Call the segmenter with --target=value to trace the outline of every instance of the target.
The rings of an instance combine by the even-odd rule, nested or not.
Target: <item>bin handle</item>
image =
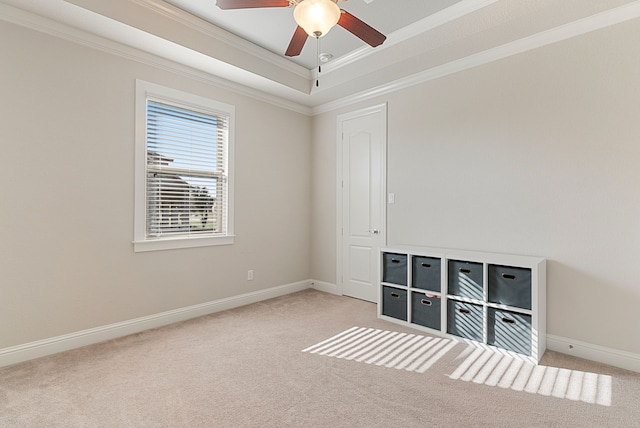
[[[422,299],[421,302],[421,304],[428,306],[431,306],[432,304],[432,302],[431,301],[426,299]]]
[[[516,321],[513,319],[505,317],[503,317],[502,320],[503,322],[511,324],[516,324]]]
[[[389,295],[391,295],[391,297],[398,298],[400,297],[398,293],[393,292]]]
[[[400,263],[400,260],[396,259],[391,259],[391,262],[394,263]]]
[[[431,268],[431,264],[424,262],[423,263],[422,261],[421,266],[427,268]]]
[[[460,308],[457,310],[461,313],[466,314],[470,314],[470,310],[465,308]]]
[[[504,279],[515,280],[516,278],[516,276],[512,274],[502,273],[501,275]]]
[[[460,268],[460,272],[465,273],[471,273],[471,269],[467,268]]]

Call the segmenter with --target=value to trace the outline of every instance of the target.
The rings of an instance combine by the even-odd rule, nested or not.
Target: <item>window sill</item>
[[[134,241],[134,252],[142,252],[189,248],[224,245],[230,245],[234,243],[235,235],[226,235],[228,236],[210,237],[190,237],[168,238],[153,240]]]

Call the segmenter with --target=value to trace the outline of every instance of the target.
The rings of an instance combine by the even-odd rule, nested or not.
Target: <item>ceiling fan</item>
[[[379,46],[386,40],[386,36],[348,12],[338,7],[336,2],[343,2],[348,0],[217,0],[217,6],[222,10],[235,9],[260,8],[294,7],[294,19],[298,25],[287,49],[285,55],[290,57],[297,56],[301,53],[308,36],[319,38],[325,35],[336,24],[342,27],[373,47]]]

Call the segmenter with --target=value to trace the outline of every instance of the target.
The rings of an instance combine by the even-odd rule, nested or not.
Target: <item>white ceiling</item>
[[[316,78],[316,47],[313,39],[308,40],[300,58],[291,60],[283,55],[295,28],[291,8],[277,8],[222,11],[210,0],[0,0],[0,19],[19,24],[96,48],[170,68],[305,114],[314,114],[487,63],[632,19],[640,18],[640,0],[350,0],[338,5],[388,36],[383,45],[372,48],[342,28],[334,28],[322,41],[322,51],[332,53],[335,57],[322,67],[319,88],[314,85]]]
[[[166,0],[171,4],[270,51],[279,55],[283,55],[297,26],[293,18],[293,8],[265,8],[230,10],[221,10],[215,4],[215,0]],[[340,8],[349,12],[384,34],[390,34],[452,5],[461,1],[461,0],[343,0],[338,3]],[[319,40],[321,52],[333,54],[333,58],[338,58],[367,45],[346,30],[337,26]],[[318,65],[316,40],[309,38],[300,56],[288,59],[310,70]]]

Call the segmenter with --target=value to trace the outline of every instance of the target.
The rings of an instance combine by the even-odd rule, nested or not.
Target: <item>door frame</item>
[[[336,253],[336,282],[338,294],[343,295],[343,276],[344,271],[343,260],[343,189],[342,185],[343,181],[343,138],[342,134],[343,122],[381,111],[383,118],[381,126],[383,130],[380,177],[382,182],[380,188],[381,194],[379,195],[382,205],[380,232],[383,245],[387,245],[387,205],[386,201],[387,187],[387,161],[388,139],[388,131],[387,102],[343,114],[337,115],[336,140],[336,241],[337,246]]]

